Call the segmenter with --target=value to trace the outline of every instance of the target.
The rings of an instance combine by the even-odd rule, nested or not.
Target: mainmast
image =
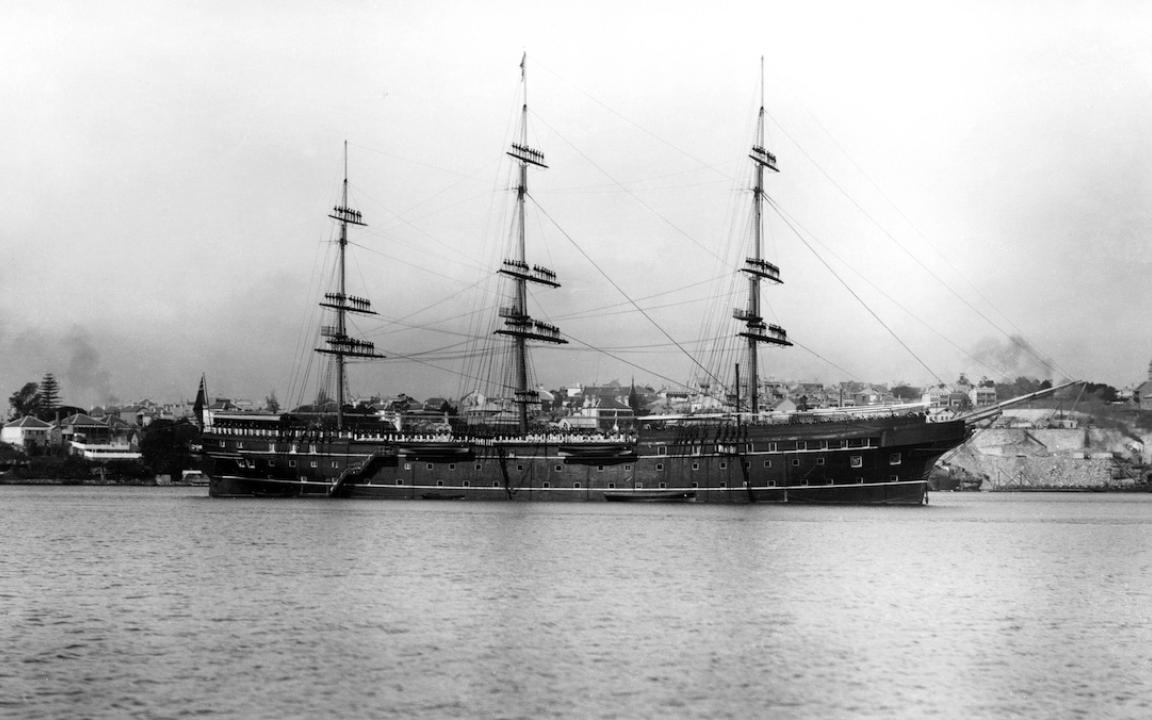
[[[361,213],[350,208],[348,202],[348,179],[347,140],[344,144],[344,173],[341,202],[328,216],[338,222],[340,230],[338,243],[339,249],[337,291],[325,293],[321,306],[334,310],[336,315],[336,325],[322,325],[321,334],[328,347],[316,348],[317,352],[333,356],[336,370],[337,429],[344,429],[345,384],[345,366],[347,358],[383,358],[384,356],[376,353],[373,342],[350,337],[347,333],[347,314],[376,315],[368,299],[346,294],[345,254],[348,241],[348,226],[366,227],[361,218]]]
[[[521,61],[523,99],[519,140],[513,143],[507,154],[519,161],[519,181],[517,189],[516,214],[517,234],[513,257],[504,260],[498,272],[512,279],[514,286],[513,306],[500,308],[500,315],[504,320],[504,327],[493,332],[513,338],[515,383],[514,400],[518,409],[518,424],[521,434],[528,430],[528,405],[538,403],[538,394],[529,384],[527,345],[528,340],[556,344],[567,343],[556,326],[531,318],[527,311],[527,287],[529,282],[554,288],[560,286],[553,271],[538,265],[529,265],[526,259],[525,204],[527,193],[528,165],[546,169],[543,153],[529,146],[527,136],[527,113],[526,52]]]
[[[758,345],[762,343],[790,346],[785,329],[778,326],[766,324],[761,313],[760,284],[764,279],[778,284],[782,283],[779,268],[763,258],[763,232],[764,172],[766,168],[774,172],[779,172],[775,156],[764,148],[765,115],[763,81],[763,56],[761,62],[761,103],[759,109],[756,140],[749,157],[753,160],[755,169],[755,185],[753,189],[753,235],[751,253],[741,270],[748,276],[748,294],[746,307],[734,309],[733,317],[745,323],[745,328],[739,335],[747,339],[747,363],[750,410],[753,414],[759,411]]]

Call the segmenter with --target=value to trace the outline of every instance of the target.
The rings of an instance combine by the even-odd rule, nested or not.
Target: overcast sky
[[[781,266],[785,285],[765,289],[768,319],[786,327],[798,347],[767,353],[762,374],[805,380],[928,383],[968,375],[1069,375],[1126,386],[1144,379],[1152,356],[1149,226],[1152,155],[1152,6],[1138,2],[776,3],[246,2],[17,2],[0,8],[0,192],[4,198],[0,250],[0,388],[5,396],[49,370],[60,378],[63,400],[79,404],[190,397],[204,371],[215,394],[259,399],[275,390],[282,399],[310,372],[307,363],[333,233],[326,213],[339,197],[343,141],[349,142],[352,201],[371,228],[356,235],[349,289],[372,299],[382,316],[357,327],[393,360],[353,372],[352,392],[459,396],[472,371],[456,359],[468,335],[489,333],[492,272],[504,251],[512,197],[505,149],[518,118],[521,53],[527,50],[531,137],[552,166],[530,178],[529,259],[557,270],[564,288],[534,293],[535,314],[558,324],[574,342],[535,353],[536,372],[542,384],[688,381],[694,365],[668,338],[695,352],[713,305],[732,310],[730,262],[742,258],[749,161],[764,56],[768,146],[780,159],[767,191],[808,242],[770,212],[766,256]],[[1019,350],[1008,335],[1026,338],[1052,369]],[[647,309],[649,319],[632,311],[622,292]]]

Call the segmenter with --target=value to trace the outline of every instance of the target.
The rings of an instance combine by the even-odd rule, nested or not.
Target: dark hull
[[[663,503],[679,503],[694,502],[697,494],[692,491],[636,491],[632,492],[620,491],[605,491],[603,495],[603,500],[611,502]]]
[[[642,430],[632,442],[589,446],[574,462],[570,442],[550,442],[541,438],[505,438],[432,444],[425,453],[414,441],[343,434],[298,441],[237,429],[205,432],[203,455],[212,497],[332,497],[386,499],[456,499],[498,501],[660,501],[651,498],[681,498],[703,503],[785,503],[875,505],[916,505],[925,503],[928,473],[938,456],[967,439],[963,423],[926,423],[918,419],[887,419],[753,426],[682,426]]]

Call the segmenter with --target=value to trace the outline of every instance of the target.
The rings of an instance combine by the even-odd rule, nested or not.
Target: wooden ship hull
[[[428,441],[430,453],[419,453],[419,440],[348,431],[301,440],[256,429],[222,429],[204,432],[202,453],[213,497],[331,497],[388,499],[423,499],[427,497],[500,501],[657,501],[660,497],[705,503],[773,503],[915,505],[925,503],[928,471],[939,456],[966,440],[964,422],[930,423],[916,416],[759,425],[687,425],[640,430],[635,438],[602,444],[600,459],[592,452],[576,455],[560,451],[573,439],[536,436],[476,438],[454,442],[452,453],[444,453],[444,441]]]

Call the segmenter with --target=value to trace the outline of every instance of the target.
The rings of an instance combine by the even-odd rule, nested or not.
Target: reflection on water
[[[836,508],[207,500],[202,488],[4,488],[0,490],[4,622],[0,627],[0,713],[20,717],[700,717],[1149,717],[1152,711],[1152,497],[1142,495],[934,494],[928,508]]]

